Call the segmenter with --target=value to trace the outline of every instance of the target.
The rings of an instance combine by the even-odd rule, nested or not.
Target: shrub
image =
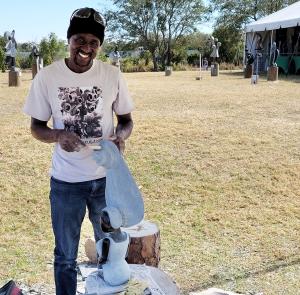
[[[0,47],[0,68],[2,72],[5,72],[5,54],[4,50]]]
[[[29,54],[29,56],[25,56],[23,55],[17,54],[16,59],[16,66],[22,69],[28,69],[32,67],[32,58]]]
[[[188,71],[193,69],[192,66],[188,65],[190,64],[182,63],[178,63],[180,64],[174,64],[173,66],[173,70],[176,71]]]
[[[221,70],[239,70],[243,68],[240,66],[236,66],[235,64],[231,63],[220,63],[219,68]]]
[[[121,71],[124,72],[143,72],[152,71],[153,69],[153,65],[152,61],[143,58],[133,57],[129,57],[121,59],[120,63]]]
[[[97,59],[102,60],[100,61],[107,62],[108,61],[108,57],[102,52],[101,52],[97,55]]]

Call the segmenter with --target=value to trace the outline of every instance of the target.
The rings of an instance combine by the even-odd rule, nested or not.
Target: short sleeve
[[[114,112],[118,115],[122,115],[126,114],[131,113],[134,108],[133,102],[128,90],[128,88],[125,80],[121,72],[119,71],[118,87],[118,91],[116,99],[113,104],[113,108]]]
[[[50,119],[52,112],[47,93],[47,86],[45,82],[44,81],[43,72],[39,72],[35,77],[33,81],[28,95],[26,99],[25,104],[23,108],[24,113],[36,119],[43,121],[47,121]]]

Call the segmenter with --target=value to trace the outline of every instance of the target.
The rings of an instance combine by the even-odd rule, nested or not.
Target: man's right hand
[[[39,140],[46,143],[53,143],[58,142],[63,150],[70,152],[78,151],[85,146],[85,143],[81,141],[79,136],[72,132],[64,130],[56,129],[52,129],[47,126],[47,121],[42,121],[32,117],[31,120],[31,132],[34,137]]]
[[[62,149],[68,152],[80,151],[81,148],[85,146],[85,143],[81,141],[78,135],[72,132],[67,131],[63,130],[57,130],[57,141],[60,145]]]

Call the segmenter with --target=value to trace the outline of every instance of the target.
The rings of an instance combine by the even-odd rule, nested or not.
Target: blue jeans
[[[52,225],[55,238],[54,261],[54,274],[56,289],[56,295],[76,295],[77,279],[76,262],[80,237],[81,226],[86,212],[86,207],[88,208],[89,218],[93,226],[95,238],[96,242],[103,237],[100,224],[100,214],[102,209],[106,206],[105,199],[105,194],[106,178],[83,182],[74,183],[70,183],[58,180],[52,177],[50,181],[50,197]]]

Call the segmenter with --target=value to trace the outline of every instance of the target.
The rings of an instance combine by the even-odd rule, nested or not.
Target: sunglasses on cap
[[[106,25],[106,23],[104,17],[97,11],[91,8],[87,8],[81,8],[74,11],[70,19],[71,21],[74,17],[79,18],[89,18],[93,13],[94,20],[98,23],[105,27]]]

